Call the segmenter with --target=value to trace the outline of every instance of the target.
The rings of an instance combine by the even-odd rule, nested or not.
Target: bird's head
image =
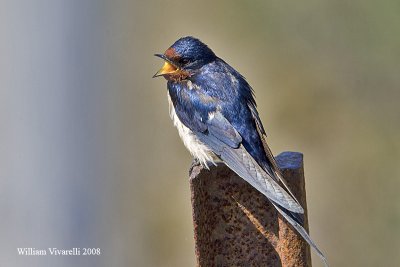
[[[194,71],[200,68],[204,65],[211,62],[216,59],[216,56],[210,48],[199,40],[193,37],[183,37],[176,41],[171,47],[166,50],[164,54],[155,54],[155,56],[162,58],[165,62],[163,66],[153,77],[164,76],[168,80],[178,81],[183,80],[191,76]]]

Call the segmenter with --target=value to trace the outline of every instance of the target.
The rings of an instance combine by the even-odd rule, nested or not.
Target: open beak
[[[159,54],[155,54],[155,56],[162,58],[165,62],[163,66],[153,77],[154,78],[160,76],[162,76],[174,73],[175,72],[178,70],[178,67],[171,62],[165,55]]]

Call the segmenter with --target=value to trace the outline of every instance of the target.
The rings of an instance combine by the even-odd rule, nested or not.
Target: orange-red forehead
[[[171,47],[167,49],[164,54],[167,58],[172,59],[176,59],[180,57],[179,54],[177,54],[175,49]]]

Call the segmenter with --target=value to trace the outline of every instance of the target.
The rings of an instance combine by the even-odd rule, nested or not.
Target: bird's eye
[[[185,64],[189,63],[189,60],[186,58],[181,58],[179,61],[179,62],[181,65],[185,65]]]

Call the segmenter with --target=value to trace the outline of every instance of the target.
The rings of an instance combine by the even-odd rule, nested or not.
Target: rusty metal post
[[[265,196],[260,193],[222,163],[208,170],[195,163],[190,170],[190,183],[193,213],[195,245],[195,250],[197,261],[197,265],[202,267],[217,266],[296,266],[307,267],[311,266],[310,248],[269,202]],[[284,152],[276,157],[278,164],[292,191],[305,210],[305,229],[308,229],[307,211],[303,163],[303,154],[295,152]]]

